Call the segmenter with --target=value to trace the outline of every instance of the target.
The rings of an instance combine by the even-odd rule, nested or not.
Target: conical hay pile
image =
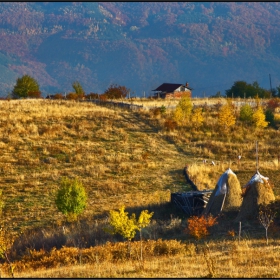
[[[207,214],[218,215],[220,212],[222,207],[222,210],[223,211],[228,211],[233,210],[240,207],[241,203],[242,203],[241,190],[241,186],[239,181],[236,175],[229,169],[229,170],[222,175],[217,183],[215,188],[210,197],[205,210],[204,213]],[[221,189],[219,182],[221,182],[222,176],[226,176],[223,183],[224,186],[226,186],[226,192],[225,201],[224,198],[224,194],[219,194]],[[223,208],[222,206],[223,202],[224,199],[224,203]]]
[[[247,185],[243,200],[240,209],[240,211],[236,219],[236,221],[248,220],[254,220],[258,218],[258,208],[260,204],[266,205],[275,200],[275,197],[272,189],[270,185],[268,180],[267,180],[262,177],[262,182],[256,180]]]

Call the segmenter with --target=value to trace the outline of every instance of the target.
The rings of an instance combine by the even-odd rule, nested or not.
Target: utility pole
[[[270,98],[272,98],[272,88],[271,79],[271,75],[269,73],[270,85]]]

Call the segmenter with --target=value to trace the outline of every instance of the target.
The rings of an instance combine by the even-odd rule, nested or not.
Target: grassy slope
[[[169,190],[175,186],[184,184],[184,179],[182,175],[182,168],[187,161],[191,161],[188,154],[182,154],[180,148],[162,137],[156,125],[156,121],[147,121],[141,114],[98,108],[94,104],[76,103],[50,103],[35,101],[12,101],[1,103],[2,116],[0,145],[1,149],[1,183],[5,205],[3,214],[9,226],[13,226],[14,230],[23,230],[31,227],[49,224],[63,218],[56,210],[54,202],[54,196],[59,184],[60,176],[78,177],[84,184],[89,196],[89,203],[85,215],[89,216],[106,213],[109,209],[116,209],[123,203],[128,207],[140,206],[144,208],[149,204],[169,200]]]
[[[155,218],[169,220],[170,210],[162,211],[159,204],[168,202],[172,191],[188,190],[182,172],[185,165],[196,163],[198,169],[195,180],[199,188],[213,188],[222,172],[229,166],[236,172],[243,186],[255,172],[254,149],[254,138],[228,142],[226,137],[220,137],[212,131],[211,140],[205,137],[209,136],[209,131],[187,133],[166,132],[161,129],[162,121],[160,117],[153,117],[147,112],[129,112],[98,107],[93,104],[58,101],[30,101],[1,101],[0,107],[1,119],[0,157],[1,185],[5,207],[3,211],[3,221],[14,233],[25,232],[29,229],[52,226],[57,232],[64,218],[57,210],[54,203],[55,192],[59,185],[60,176],[78,177],[85,185],[89,198],[88,206],[81,219],[90,220],[105,217],[109,210],[118,208],[123,204],[131,211],[145,209],[158,204],[159,213],[155,213]],[[262,152],[261,173],[273,179],[276,195],[278,195],[280,181],[279,170],[271,162],[265,161],[265,153]],[[267,158],[274,159],[277,151],[277,139],[270,137],[275,132],[270,132],[261,138],[261,151],[267,150]],[[207,166],[207,172],[201,168],[201,161],[205,157],[218,163],[215,167]],[[241,148],[245,157],[239,167],[232,159]],[[182,229],[180,225],[176,231],[165,231],[169,238],[180,238]],[[161,236],[155,228],[155,236]],[[171,217],[170,224],[175,221]]]

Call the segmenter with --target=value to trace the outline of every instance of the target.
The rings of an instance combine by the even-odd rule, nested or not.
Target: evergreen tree
[[[275,117],[273,111],[269,109],[268,108],[265,112],[265,121],[267,121],[268,122],[270,126],[274,127],[275,125]]]

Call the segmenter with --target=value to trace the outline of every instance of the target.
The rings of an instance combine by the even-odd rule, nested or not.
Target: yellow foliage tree
[[[191,114],[192,108],[193,105],[192,105],[190,97],[185,95],[186,96],[183,96],[176,107],[175,112],[174,110],[173,118],[178,124],[179,125],[185,125],[188,121]]]
[[[138,228],[136,220],[136,217],[134,213],[129,218],[128,216],[128,212],[125,212],[125,206],[123,206],[119,209],[119,213],[118,211],[111,210],[110,213],[110,227],[108,230],[109,233],[114,234],[119,234],[129,241],[134,237]]]
[[[13,274],[14,268],[14,266],[10,260],[8,256],[8,253],[12,246],[15,238],[6,228],[6,227],[1,225],[0,228],[0,259],[5,259],[8,263],[10,268],[10,272],[13,278],[14,278],[14,272]]]
[[[233,107],[230,101],[228,101],[226,105],[223,105],[220,109],[218,118],[218,122],[220,126],[225,128],[227,130],[232,126],[234,125],[236,121],[236,117],[234,113]]]
[[[198,108],[194,109],[192,114],[191,117],[191,121],[193,126],[196,127],[196,128],[201,126],[204,120],[202,113],[202,108]]]
[[[264,128],[268,126],[269,122],[265,121],[265,114],[262,107],[259,105],[253,115],[253,121],[257,129],[258,128]]]
[[[142,261],[142,228],[143,228],[147,227],[150,223],[153,212],[149,213],[148,214],[148,210],[143,210],[140,214],[139,218],[138,219],[137,224],[140,234],[140,238],[141,250],[140,257]]]
[[[141,230],[149,225],[153,212],[149,213],[148,214],[148,210],[143,210],[140,214],[140,215],[137,221],[136,219],[136,215],[133,213],[130,218],[128,215],[128,212],[125,212],[125,206],[123,206],[117,211],[111,210],[110,213],[110,227],[105,229],[111,234],[119,234],[129,241],[128,244],[128,248],[130,248],[130,241],[133,239],[138,229],[140,231],[141,247],[141,260],[142,258],[142,234]],[[130,253],[130,249],[129,250],[129,255]]]

